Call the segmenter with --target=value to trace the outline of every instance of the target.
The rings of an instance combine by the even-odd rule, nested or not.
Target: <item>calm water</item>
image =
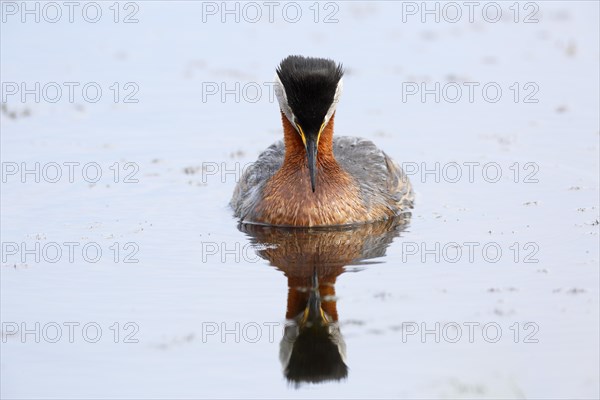
[[[599,160],[599,11],[597,2],[538,2],[535,9],[520,3],[518,18],[508,3],[501,3],[503,18],[492,24],[478,12],[455,23],[414,14],[410,2],[338,2],[315,9],[302,2],[299,22],[291,23],[276,10],[271,24],[264,6],[262,20],[254,24],[248,7],[237,24],[231,16],[222,24],[219,3],[155,2],[121,5],[117,21],[110,3],[101,3],[102,18],[91,24],[76,13],[74,23],[20,22],[20,14],[3,10],[1,65],[4,103],[0,116],[2,169],[1,388],[2,398],[104,398],[108,397],[397,398],[597,398],[599,394]],[[240,172],[281,135],[278,109],[269,89],[277,63],[288,54],[326,56],[345,63],[345,90],[336,117],[336,134],[368,137],[405,167],[417,192],[411,219],[342,230],[281,230],[238,225],[227,205]],[[304,309],[319,297],[327,321],[303,325]],[[40,84],[40,102],[30,94],[23,101],[6,82]],[[66,82],[76,82],[72,103]],[[62,89],[62,97],[54,103],[56,85]],[[539,22],[522,23],[532,14]],[[128,16],[138,23],[121,23]]]

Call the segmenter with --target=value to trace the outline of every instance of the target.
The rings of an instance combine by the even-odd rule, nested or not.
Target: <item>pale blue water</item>
[[[75,23],[20,22],[18,13],[1,24],[1,68],[4,97],[8,82],[57,82],[68,93],[63,82],[96,82],[104,90],[98,103],[87,102],[77,89],[73,104],[65,97],[56,103],[10,95],[0,116],[3,171],[1,301],[2,340],[1,371],[3,398],[210,397],[306,398],[423,397],[593,398],[599,395],[598,339],[599,97],[598,4],[594,2],[539,2],[538,23],[514,23],[509,3],[501,3],[505,17],[494,24],[475,14],[475,23],[421,22],[420,15],[403,17],[401,2],[338,2],[337,23],[314,23],[311,4],[302,2],[303,17],[294,24],[275,14],[275,22],[221,21],[219,15],[203,18],[201,2],[138,2],[137,24],[114,23],[110,3],[102,3],[103,18],[95,25],[76,18]],[[286,276],[257,255],[227,207],[239,171],[281,135],[279,113],[267,90],[278,62],[289,54],[327,56],[346,65],[345,90],[336,117],[336,134],[368,137],[408,169],[418,197],[410,225],[370,264],[350,267],[336,281],[337,307],[350,373],[345,381],[295,387],[287,384],[278,361],[288,290]],[[420,100],[417,94],[403,102],[403,83],[445,84],[456,81],[468,96],[466,82],[495,83],[504,91],[498,103],[487,102],[476,89],[474,101]],[[6,172],[15,165],[33,167],[59,163],[64,177],[57,183]],[[30,255],[20,260],[24,242],[28,249],[57,242],[63,253],[57,263],[50,263],[52,244],[38,262]],[[245,97],[207,95],[206,88],[235,88],[236,81],[248,90]],[[81,167],[96,162],[103,174],[95,186],[82,177]],[[98,262],[89,262],[79,250],[90,242],[103,250]],[[461,339],[453,344],[443,327],[462,326]],[[412,326],[436,329],[442,336],[405,333]],[[492,344],[481,327],[501,328],[501,337]],[[73,183],[68,183],[66,162],[77,162]],[[34,330],[39,321],[39,344],[33,334],[23,335],[22,327]],[[103,333],[96,343],[87,343],[98,325]],[[439,178],[422,172],[440,163]],[[61,326],[62,336],[52,344],[54,324]],[[78,243],[71,263],[66,242]],[[118,82],[120,102],[114,103],[113,82]],[[136,103],[122,103],[137,87]],[[461,178],[453,184],[455,163],[459,163]],[[259,102],[250,90],[264,88]],[[76,323],[71,344],[67,324]],[[258,324],[261,336],[253,341],[252,331]],[[467,335],[470,323],[475,324],[472,342]],[[336,7],[320,10],[319,21]],[[499,168],[502,175],[495,184],[492,172]],[[81,330],[86,323],[93,324],[85,337]],[[475,169],[472,182],[468,179],[469,164]],[[455,263],[456,244],[463,250]],[[120,19],[133,9],[121,9]],[[494,262],[497,247],[503,254]],[[519,20],[530,10],[522,8]]]

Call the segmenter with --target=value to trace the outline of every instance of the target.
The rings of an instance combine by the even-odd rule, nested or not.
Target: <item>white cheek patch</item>
[[[329,109],[328,110],[324,120],[324,125],[325,127],[328,123],[331,117],[336,110],[339,100],[343,91],[343,79],[340,79],[337,86],[336,91],[334,95],[333,101]]]
[[[279,104],[281,110],[287,118],[291,123],[293,127],[297,130],[296,124],[295,122],[296,118],[288,104],[286,92],[284,87],[278,75],[279,74],[275,74],[275,84],[274,88]]]

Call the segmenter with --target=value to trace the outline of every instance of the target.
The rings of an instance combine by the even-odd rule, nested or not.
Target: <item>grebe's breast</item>
[[[379,219],[396,216],[413,207],[413,193],[411,185],[404,171],[390,158],[372,142],[361,138],[340,136],[333,138],[333,151],[335,159],[341,168],[350,176],[357,191],[357,195],[365,210],[377,210],[370,216],[369,220]],[[252,223],[254,212],[260,208],[268,182],[282,166],[285,150],[283,140],[275,143],[261,153],[256,162],[246,169],[236,187],[230,204],[235,212],[235,216]],[[317,171],[319,180],[328,178],[323,175],[326,171]],[[341,198],[334,201],[343,202],[345,198]],[[310,199],[313,194],[309,193],[306,198]],[[367,222],[365,221],[349,221],[352,222]]]

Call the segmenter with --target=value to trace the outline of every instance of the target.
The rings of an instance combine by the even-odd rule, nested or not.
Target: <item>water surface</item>
[[[78,243],[73,263],[64,254],[55,262],[8,254],[1,267],[2,398],[135,398],[307,398],[457,398],[593,398],[599,395],[598,339],[599,99],[598,4],[594,2],[540,2],[539,23],[514,23],[509,14],[496,23],[402,20],[402,2],[339,2],[338,22],[325,24],[305,18],[294,24],[278,19],[273,23],[202,21],[202,3],[141,2],[137,24],[116,24],[106,17],[98,23],[2,23],[2,82],[98,82],[105,91],[100,101],[23,101],[11,96],[0,116],[2,163],[97,163],[104,175],[94,184],[79,176],[53,183],[10,174],[2,184],[2,241],[27,246]],[[256,103],[243,96],[204,96],[207,83],[230,86],[269,83],[278,62],[290,53],[330,57],[346,65],[345,90],[336,115],[336,134],[370,138],[409,171],[417,197],[410,222],[398,228],[313,232],[250,230],[239,227],[227,205],[240,171],[281,135],[279,110],[266,91]],[[292,356],[283,341],[314,288],[315,270],[331,335],[322,341],[332,368],[306,371],[314,362],[295,363],[296,376],[320,376],[323,383],[297,383],[288,379],[280,355]],[[402,96],[406,83],[496,82],[504,92],[495,104],[480,97],[453,102]],[[138,84],[137,103],[114,102],[110,86],[116,81],[123,92],[128,81]],[[94,242],[103,250],[97,263],[85,258],[79,249]],[[296,356],[314,357],[315,339],[298,342]],[[14,323],[32,330],[40,322],[39,336],[7,333]],[[536,83],[536,102],[524,103],[525,83]],[[62,336],[52,344],[54,324],[61,326]],[[521,90],[515,103],[514,82]],[[75,329],[69,341],[68,323]]]

